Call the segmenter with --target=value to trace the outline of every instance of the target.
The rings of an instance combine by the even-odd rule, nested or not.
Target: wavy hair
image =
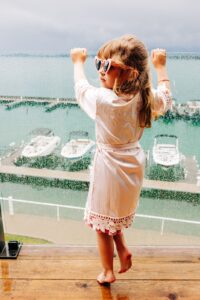
[[[152,97],[150,76],[149,69],[148,58],[148,54],[147,50],[142,42],[135,37],[131,35],[125,35],[117,39],[112,40],[108,42],[101,47],[98,52],[98,56],[102,59],[106,59],[110,58],[119,63],[131,68],[125,70],[121,68],[119,76],[115,81],[113,89],[115,93],[119,96],[126,95],[135,95],[139,92],[141,96],[142,101],[141,106],[139,113],[139,122],[141,127],[151,127],[152,118],[153,114],[152,107]]]

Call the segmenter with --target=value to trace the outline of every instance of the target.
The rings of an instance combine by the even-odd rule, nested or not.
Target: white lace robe
[[[144,175],[145,154],[138,141],[142,137],[143,130],[139,125],[138,113],[141,100],[139,94],[134,97],[129,101],[118,97],[112,90],[104,88],[96,88],[89,84],[87,80],[79,80],[75,85],[75,91],[77,100],[82,109],[95,121],[96,127],[96,150],[90,176],[90,186],[86,205],[84,218],[87,224],[93,228],[114,236],[120,229],[131,226],[138,203]],[[163,113],[168,110],[171,104],[171,98],[165,86],[164,85],[153,91],[154,97],[154,110]]]

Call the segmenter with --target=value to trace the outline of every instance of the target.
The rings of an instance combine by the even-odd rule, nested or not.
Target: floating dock
[[[5,174],[16,175],[20,177],[23,177],[27,176],[40,178],[51,179],[65,180],[74,181],[79,181],[89,183],[89,170],[85,170],[74,172],[63,171],[57,170],[41,169],[22,167],[10,166],[6,165],[2,165],[0,168],[0,174]],[[145,189],[163,190],[167,191],[180,192],[196,194],[200,194],[200,187],[195,184],[182,182],[170,182],[144,179],[143,186],[144,190]]]
[[[8,110],[14,109],[22,105],[45,105],[45,111],[50,112],[61,106],[74,105],[78,105],[78,104],[75,98],[58,98],[44,97],[12,96],[0,96],[0,103],[4,104]],[[181,119],[187,121],[192,121],[196,125],[200,125],[200,100],[192,100],[185,103],[177,103],[173,101],[172,109],[168,111],[165,115],[160,117],[162,119],[167,122],[175,120],[179,120]]]
[[[18,107],[24,104],[40,104],[47,105],[47,112],[48,110],[53,110],[54,107],[57,107],[61,105],[70,105],[68,104],[74,105],[78,105],[78,104],[74,98],[60,98],[40,97],[32,97],[12,96],[0,96],[0,103],[5,104],[7,109],[11,109],[10,110]]]
[[[17,166],[14,165],[14,161],[19,157],[20,157],[23,146],[22,146],[17,149],[0,160],[0,174],[5,174],[14,175],[20,177],[31,177],[47,179],[63,180],[78,182],[82,182],[89,183],[89,170],[87,169],[79,171],[75,171],[57,170],[53,170],[45,168],[40,169],[36,168]],[[195,157],[186,157],[185,160],[185,164],[187,171],[187,177],[184,181],[178,182],[165,181],[144,179],[143,185],[143,189],[152,190],[159,190],[168,191],[189,193],[196,194],[200,194],[200,186],[197,185],[196,181],[197,181],[196,177],[198,170],[198,166]]]
[[[43,178],[52,179],[66,180],[75,181],[89,182],[89,171],[87,170],[75,172],[63,171],[58,170],[42,169],[24,167],[8,166],[0,166],[0,174],[8,174],[22,176],[27,176]]]

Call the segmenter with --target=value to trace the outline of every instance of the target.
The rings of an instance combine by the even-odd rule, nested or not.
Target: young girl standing
[[[166,51],[161,49],[152,50],[152,62],[157,72],[158,82],[157,90],[152,89],[149,75],[148,54],[144,44],[135,37],[130,35],[126,35],[110,41],[101,47],[95,60],[96,67],[100,77],[101,87],[97,88],[89,84],[86,78],[83,67],[87,56],[86,48],[76,48],[71,50],[71,56],[74,66],[75,91],[77,100],[82,109],[96,122],[96,149],[92,171],[89,190],[84,219],[97,233],[98,246],[103,270],[97,277],[97,281],[101,284],[110,283],[116,281],[113,269],[114,242],[118,253],[121,265],[119,273],[125,272],[132,266],[131,253],[126,245],[122,229],[129,227],[132,223],[138,203],[144,175],[145,156],[139,142],[145,127],[150,127],[154,116],[165,113],[171,105],[170,88],[166,68]]]

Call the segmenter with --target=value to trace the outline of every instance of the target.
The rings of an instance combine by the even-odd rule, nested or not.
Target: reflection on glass
[[[1,268],[2,280],[3,278],[2,283],[2,288],[3,292],[10,292],[12,289],[12,281],[9,277],[9,263],[5,261],[1,261]]]
[[[29,57],[12,57],[12,64],[10,57],[0,57],[0,64],[6,72],[0,72],[1,85],[0,89],[0,135],[1,139],[0,152],[0,195],[2,199],[2,211],[7,239],[19,237],[26,243],[59,243],[91,245],[95,245],[95,234],[89,231],[83,224],[82,218],[89,184],[83,180],[89,179],[89,171],[93,158],[93,152],[88,153],[83,159],[72,161],[61,155],[61,151],[70,139],[70,132],[86,131],[90,140],[95,140],[95,131],[94,124],[80,109],[74,102],[72,70],[69,58],[57,57]],[[200,61],[195,59],[191,56],[184,57],[173,55],[168,62],[169,74],[172,79],[172,90],[175,100],[172,113],[154,122],[153,127],[145,132],[142,138],[141,143],[147,154],[146,175],[146,186],[143,190],[133,227],[125,232],[129,245],[200,245],[200,223],[199,177],[200,150],[199,128],[200,124],[198,102],[191,99],[199,99],[199,87]],[[164,140],[155,144],[161,147],[153,155],[154,139],[157,135],[162,136],[171,133],[177,137],[178,144]],[[32,149],[38,153],[38,157],[30,157],[20,155],[24,148],[29,145],[34,134],[37,138]],[[87,70],[92,84],[98,85],[97,75],[93,66],[93,58],[88,59]],[[163,159],[173,155],[176,166],[167,166]],[[77,182],[61,179],[62,175],[72,178],[75,174],[82,180]],[[186,82],[183,76],[186,66],[189,73]],[[1,97],[3,95],[18,95],[13,103],[13,98]],[[39,155],[41,148],[48,150],[44,156]],[[48,139],[43,137],[59,137],[59,144],[54,138]],[[47,140],[55,143],[50,145]],[[167,156],[161,156],[167,151]],[[182,193],[176,191],[181,188]],[[39,66],[40,72],[36,71]]]

